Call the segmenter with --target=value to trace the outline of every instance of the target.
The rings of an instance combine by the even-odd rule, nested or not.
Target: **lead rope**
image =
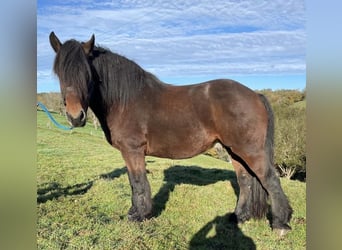
[[[74,128],[72,127],[68,127],[61,124],[57,122],[48,110],[41,102],[37,102],[37,106],[41,107],[43,111],[47,114],[50,120],[59,128],[63,130],[70,130]]]

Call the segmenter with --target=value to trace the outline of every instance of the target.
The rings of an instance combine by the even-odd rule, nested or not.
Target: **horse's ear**
[[[89,41],[82,44],[84,50],[87,56],[93,49],[94,47],[95,38],[94,33],[91,37],[91,39]]]
[[[56,53],[58,52],[62,44],[57,37],[54,32],[51,32],[49,36],[50,43],[52,47]]]

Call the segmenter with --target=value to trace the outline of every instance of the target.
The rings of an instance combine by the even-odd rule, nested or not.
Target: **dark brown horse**
[[[120,151],[126,163],[132,192],[132,205],[128,213],[128,218],[137,222],[153,216],[150,186],[146,176],[145,155],[177,159],[190,158],[203,152],[219,141],[230,153],[237,176],[240,192],[235,211],[237,221],[243,222],[251,218],[263,218],[268,209],[267,200],[268,196],[271,202],[272,218],[272,228],[284,231],[291,229],[288,224],[291,218],[292,210],[282,189],[273,164],[273,137],[274,131],[272,110],[266,98],[233,80],[214,80],[203,83],[185,86],[175,86],[164,83],[132,61],[108,50],[94,45],[94,35],[85,43],[69,40],[62,44],[52,31],[49,42],[56,53],[54,71],[58,76],[68,119],[74,127],[85,126],[87,110],[89,106],[98,118],[109,143]]]

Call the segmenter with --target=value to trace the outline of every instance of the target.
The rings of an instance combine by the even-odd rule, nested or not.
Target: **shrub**
[[[259,92],[267,96],[268,100],[274,105],[291,105],[293,104],[304,100],[306,96],[306,91],[290,90],[279,90],[273,91],[269,89],[264,90],[259,91]]]
[[[306,156],[305,152],[306,138],[306,126],[305,105],[287,105],[281,104],[279,105],[274,105],[273,109],[275,116],[275,164],[280,172],[280,175],[290,179],[292,177],[296,174],[301,174],[305,176],[306,170]]]

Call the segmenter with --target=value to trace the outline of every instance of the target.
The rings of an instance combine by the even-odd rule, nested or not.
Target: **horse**
[[[67,119],[75,127],[81,127],[86,124],[87,112],[89,107],[97,117],[109,144],[120,151],[126,165],[132,193],[128,219],[140,222],[153,216],[151,193],[145,162],[145,156],[178,159],[190,158],[206,151],[216,143],[221,143],[231,156],[239,187],[239,195],[234,212],[237,223],[242,223],[252,218],[259,219],[266,217],[267,211],[271,209],[271,228],[287,232],[292,229],[289,225],[293,211],[283,190],[274,166],[274,119],[272,109],[266,97],[233,80],[227,79],[217,79],[201,83],[181,86],[164,83],[155,76],[127,58],[95,44],[94,33],[86,43],[71,39],[61,43],[53,31],[48,35],[51,46],[56,53],[52,71],[59,77],[61,93],[65,107]]]

